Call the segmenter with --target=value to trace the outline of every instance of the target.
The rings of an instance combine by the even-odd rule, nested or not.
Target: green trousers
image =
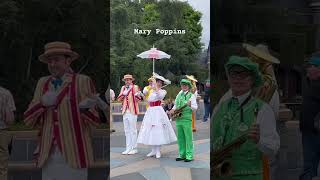
[[[177,135],[179,152],[179,158],[184,158],[188,160],[193,160],[194,148],[193,146],[192,121],[177,121],[176,124]]]

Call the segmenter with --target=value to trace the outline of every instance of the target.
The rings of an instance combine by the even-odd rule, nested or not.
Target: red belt
[[[151,102],[149,103],[150,107],[159,106],[161,106],[161,101],[154,101],[156,102]]]

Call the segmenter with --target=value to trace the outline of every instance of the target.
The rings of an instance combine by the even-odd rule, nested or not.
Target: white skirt
[[[146,112],[141,126],[140,129],[137,141],[137,143],[148,145],[159,145],[168,144],[172,142],[177,141],[177,138],[175,133],[169,120],[167,115],[163,109],[162,106],[156,106],[152,107],[149,107]]]

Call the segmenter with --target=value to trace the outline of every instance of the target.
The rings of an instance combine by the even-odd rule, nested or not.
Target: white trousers
[[[47,162],[43,168],[42,169],[42,180],[87,180],[87,176],[88,176],[86,168],[82,169],[76,169],[69,167],[65,160],[63,156],[57,148],[55,148],[54,152],[51,154]]]
[[[131,114],[133,113],[126,112],[123,116],[124,130],[126,138],[126,150],[131,150],[136,148],[137,146],[137,115]]]

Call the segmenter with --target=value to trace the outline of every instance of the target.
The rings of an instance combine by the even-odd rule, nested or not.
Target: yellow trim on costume
[[[147,100],[150,95],[153,91],[153,90],[150,85],[146,87],[145,87],[147,91],[148,91],[146,95],[145,94],[146,100]],[[149,106],[149,105],[147,102],[146,107],[147,110]]]

